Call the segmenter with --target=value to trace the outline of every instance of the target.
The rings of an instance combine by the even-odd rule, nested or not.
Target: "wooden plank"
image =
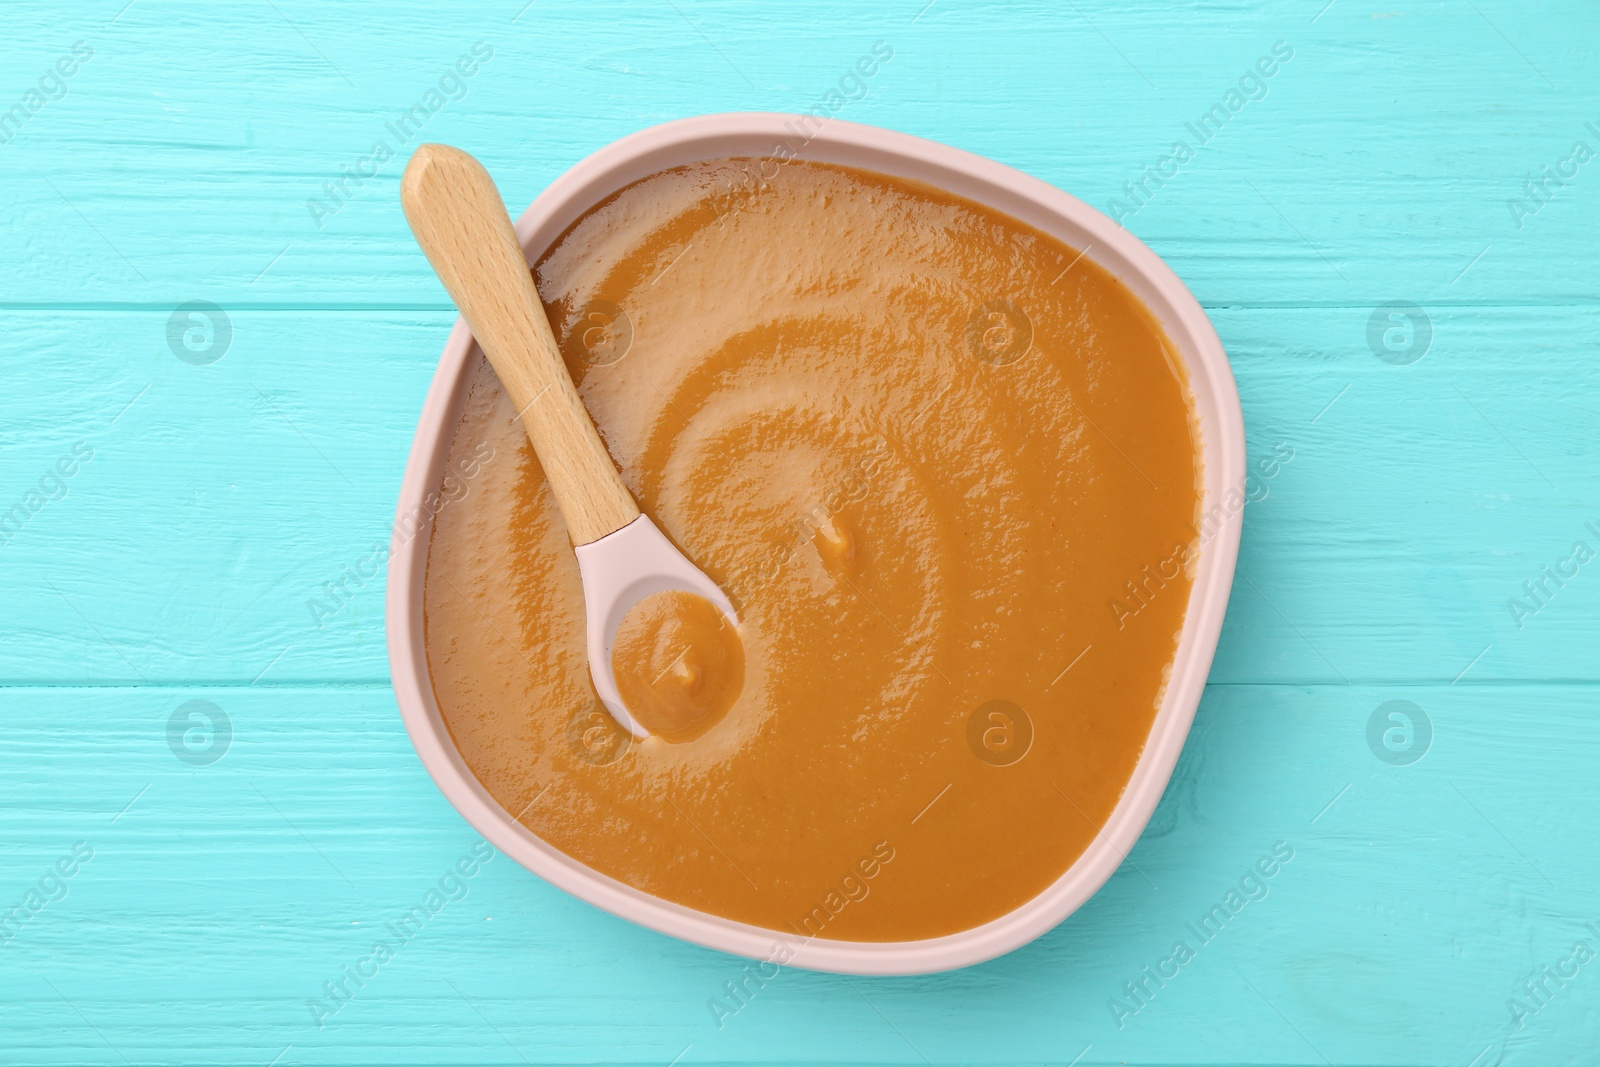
[[[8,306],[132,301],[148,306],[201,297],[225,304],[440,306],[444,298],[402,223],[395,190],[406,153],[424,138],[457,142],[481,154],[517,210],[574,161],[621,135],[670,118],[728,109],[804,110],[817,106],[877,39],[896,54],[836,116],[908,131],[991,156],[1043,178],[1104,210],[1127,204],[1125,223],[1167,258],[1207,304],[1583,302],[1600,292],[1589,236],[1600,222],[1600,166],[1576,161],[1575,143],[1600,154],[1600,87],[1589,74],[1600,60],[1595,8],[1575,0],[1533,11],[1508,3],[1412,6],[1382,18],[1351,6],[1201,3],[1176,11],[1154,0],[1077,10],[1048,3],[866,7],[835,2],[799,14],[714,0],[682,8],[636,4],[601,20],[583,3],[545,3],[517,18],[518,3],[472,17],[415,0],[371,10],[291,0],[204,17],[171,0],[140,0],[117,19],[23,3],[0,50],[18,97],[80,39],[95,55],[1,147],[13,209],[0,238],[0,293]],[[417,133],[391,130],[479,42],[494,53],[469,80],[449,81]],[[370,175],[330,195],[348,167]],[[1263,56],[1276,71],[1258,84],[1248,78]],[[1227,120],[1197,125],[1219,103]]]
[[[1586,967],[1515,1026],[1506,1002],[1581,940],[1600,948],[1589,828],[1600,809],[1592,767],[1600,746],[1600,686],[1452,686],[1211,686],[1174,782],[1130,860],[1079,914],[1033,945],[987,965],[924,979],[865,980],[783,971],[718,1026],[708,1002],[741,977],[739,961],[631,927],[555,891],[500,856],[483,865],[402,945],[389,928],[477,841],[420,771],[385,688],[8,689],[6,773],[0,776],[0,903],[15,904],[79,840],[94,854],[0,951],[9,1056],[30,1062],[148,1062],[425,1063],[614,1062],[721,1062],[1065,1063],[1091,1045],[1079,1063],[1466,1064],[1487,1047],[1508,1052],[1507,1062],[1581,1062],[1600,1036]],[[170,716],[189,700],[209,700],[229,716],[232,738],[219,760],[200,766],[176,759],[167,737]],[[1404,766],[1378,759],[1367,740],[1371,714],[1396,698],[1424,709],[1433,732],[1424,758]],[[380,940],[397,941],[395,955],[319,1028],[308,1003]],[[1203,939],[1191,929],[1278,843],[1294,855],[1245,889],[1254,896]],[[1181,941],[1195,956],[1136,1003],[1125,990]],[[1008,829],[1025,845],[1027,819]]]
[[[6,470],[0,514],[20,502],[82,441],[95,455],[3,545],[0,590],[29,609],[0,648],[0,682],[384,682],[383,577],[349,579],[356,570],[372,570],[383,545],[417,413],[451,317],[445,313],[232,311],[229,351],[216,363],[194,367],[167,348],[165,311],[7,312],[1,320],[8,352],[0,411]],[[1600,586],[1583,567],[1560,587],[1544,576],[1582,542],[1600,552],[1600,479],[1589,394],[1600,392],[1600,313],[1592,309],[1433,308],[1431,348],[1417,364],[1391,366],[1367,347],[1368,309],[1222,309],[1212,312],[1240,380],[1252,456],[1267,457],[1282,445],[1293,455],[1247,505],[1240,570],[1213,681],[1328,683],[1413,680],[1447,683],[1470,666],[1472,679],[1600,679],[1592,651],[1600,637]],[[347,581],[348,600],[334,615],[311,610],[327,582]],[[1526,594],[1526,582],[1543,583],[1538,602]]]

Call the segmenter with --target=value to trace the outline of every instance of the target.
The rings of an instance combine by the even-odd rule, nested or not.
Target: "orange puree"
[[[536,264],[535,280],[580,392],[639,506],[730,595],[740,616],[741,673],[712,623],[646,604],[614,661],[647,690],[663,668],[656,736],[634,742],[598,705],[587,671],[580,577],[564,526],[511,405],[486,364],[476,368],[448,467],[477,473],[437,516],[424,594],[427,655],[438,704],[466,763],[502,806],[548,843],[602,873],[672,902],[797,936],[869,941],[925,938],[964,930],[1011,911],[1058,878],[1094,839],[1122,792],[1152,725],[1188,602],[1199,470],[1187,382],[1152,315],[1088,256],[1002,214],[929,188],[870,173],[800,162],[720,160],[653,174],[590,210]],[[690,665],[671,664],[680,636],[705,645]],[[496,461],[460,466],[492,446]]]
[[[645,598],[628,613],[618,630],[612,656],[614,676],[626,707],[649,733],[672,742],[690,741],[702,735],[726,714],[743,688],[743,643],[720,609],[701,597],[681,591],[667,591]]]

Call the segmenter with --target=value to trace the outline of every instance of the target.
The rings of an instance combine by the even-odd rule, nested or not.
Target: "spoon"
[[[717,585],[681,553],[640,510],[620,476],[574,386],[533,283],[530,269],[494,182],[475,157],[448,145],[421,144],[409,161],[401,182],[401,205],[415,237],[516,407],[571,536],[584,590],[588,662],[596,692],[609,713],[638,739],[649,735],[622,703],[613,673],[612,652],[617,630],[631,607],[650,594],[676,589],[705,597],[737,627],[733,605]]]

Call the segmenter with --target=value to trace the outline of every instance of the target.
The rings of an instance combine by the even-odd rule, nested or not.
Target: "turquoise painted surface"
[[[706,0],[581,4],[210,4],[12,1],[0,44],[0,106],[27,112],[0,130],[0,511],[51,494],[0,547],[0,909],[41,902],[0,947],[0,1062],[23,1064],[998,1063],[1554,1065],[1600,1061],[1600,968],[1574,946],[1600,947],[1594,823],[1600,812],[1600,563],[1588,563],[1518,614],[1507,604],[1584,542],[1600,551],[1600,262],[1599,14],[1592,4],[1268,2],[741,4]],[[481,153],[516,208],[587,151],[654,122],[715,110],[811,108],[880,39],[895,57],[838,116],[932,137],[1015,165],[1124,218],[1194,288],[1235,360],[1253,453],[1287,441],[1295,456],[1248,509],[1239,575],[1217,664],[1177,776],[1131,861],[1080,913],[1024,951],[962,973],[875,981],[785,971],[719,1027],[707,1003],[741,974],[738,961],[627,926],[494,859],[335,1014],[308,1006],[477,840],[428,782],[405,739],[387,682],[379,579],[319,627],[305,602],[386,534],[412,427],[453,312],[406,232],[395,201],[399,156],[331,211],[307,208],[347,166],[372,171],[373,142],[480,41],[494,51],[428,120],[424,134]],[[1186,931],[1280,841],[1294,856],[1208,944]],[[202,366],[179,359],[167,336],[175,307],[193,299],[221,305],[232,333],[192,339],[221,358]],[[1417,362],[1368,341],[1374,310],[1390,300],[1417,304],[1432,335]],[[1393,700],[1426,713],[1407,762],[1368,734],[1374,713]],[[224,711],[232,736],[192,734],[169,746],[170,720],[194,699]],[[1182,938],[1195,956],[1138,1002],[1124,992]],[[1236,88],[1241,106],[1202,147],[1188,127]],[[1279,42],[1294,53],[1260,84],[1240,79]]]

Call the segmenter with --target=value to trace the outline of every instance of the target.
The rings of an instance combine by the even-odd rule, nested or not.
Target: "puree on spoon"
[[[923,939],[968,929],[1010,911],[1055,881],[1096,837],[1122,792],[1152,725],[1188,604],[1200,475],[1188,385],[1159,326],[1135,297],[1083,253],[998,212],[922,185],[831,165],[717,159],[645,177],[585,213],[537,262],[535,280],[581,396],[638,504],[735,601],[739,635],[696,626],[686,604],[644,605],[625,625],[612,659],[631,712],[658,700],[651,738],[636,742],[599,707],[588,677],[578,567],[538,464],[492,371],[480,364],[455,433],[449,470],[494,449],[435,520],[424,597],[428,665],[440,711],[467,766],[507,811],[554,848],[637,889],[712,914],[805,937],[876,941]]]
[[[742,641],[720,609],[708,600],[691,593],[671,589],[645,598],[630,610],[616,633],[612,656],[614,676],[627,709],[649,733],[675,743],[694,740],[716,724],[732,706],[742,688],[744,668]]]

